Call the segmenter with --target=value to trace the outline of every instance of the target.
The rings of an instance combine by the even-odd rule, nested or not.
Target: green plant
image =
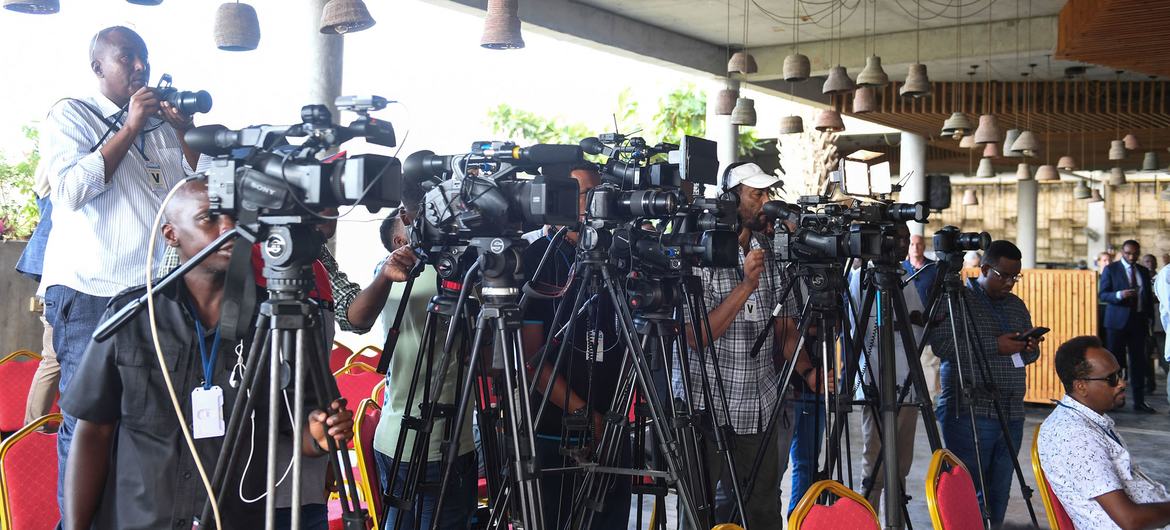
[[[23,160],[12,162],[0,154],[0,239],[27,239],[32,233],[39,219],[39,211],[35,202],[34,185],[34,176],[39,158],[37,129],[25,125],[22,129],[24,134],[33,144],[33,149],[25,155]]]
[[[686,85],[670,92],[659,99],[656,112],[651,119],[652,127],[646,127],[639,114],[640,102],[634,100],[630,88],[625,89],[618,94],[614,115],[621,133],[632,134],[637,131],[651,144],[659,142],[677,143],[686,135],[701,137],[705,136],[706,116],[706,96],[691,85]],[[492,131],[513,139],[541,143],[576,143],[582,139],[613,128],[614,124],[607,118],[602,126],[594,128],[582,123],[562,123],[556,118],[548,118],[526,110],[514,108],[506,104],[501,104],[488,111],[488,117]],[[751,128],[739,132],[739,157],[748,157],[762,150],[762,143]]]

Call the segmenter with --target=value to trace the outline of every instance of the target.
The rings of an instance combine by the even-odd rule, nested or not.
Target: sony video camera
[[[582,159],[581,149],[574,145],[539,144],[522,149],[511,142],[479,141],[473,143],[469,153],[454,155],[436,155],[430,151],[419,151],[406,158],[403,174],[409,185],[417,184],[425,190],[420,214],[415,226],[414,242],[429,248],[464,245],[474,237],[516,237],[546,224],[561,225],[575,224],[578,220],[578,185],[574,179],[541,175],[537,170],[540,166],[571,163]],[[537,173],[534,178],[520,176],[521,172]]]
[[[186,143],[200,152],[215,157],[208,172],[208,193],[212,211],[235,214],[239,210],[257,211],[264,215],[299,215],[345,205],[364,205],[372,212],[384,207],[398,206],[401,194],[401,167],[398,160],[388,156],[372,154],[346,156],[344,152],[320,159],[326,151],[354,138],[362,138],[371,143],[392,148],[396,143],[394,131],[390,123],[369,116],[369,111],[384,109],[388,101],[378,96],[359,97],[348,96],[338,98],[335,103],[339,110],[352,110],[359,118],[347,126],[335,124],[327,107],[323,105],[306,105],[301,110],[302,123],[286,126],[259,125],[232,131],[219,124],[196,127],[185,134]],[[288,138],[304,138],[299,145],[288,144]]]
[[[819,195],[800,196],[797,206],[776,200],[764,204],[764,214],[775,222],[773,246],[777,261],[836,261],[853,258],[876,261],[887,260],[901,260],[908,250],[909,238],[897,225],[909,221],[925,222],[930,212],[924,202],[912,203],[875,202],[852,206],[831,202]],[[796,224],[795,230],[789,230],[786,221]]]

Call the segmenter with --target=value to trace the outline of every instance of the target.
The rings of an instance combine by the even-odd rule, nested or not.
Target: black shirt
[[[616,325],[616,312],[608,296],[602,290],[580,315],[575,323],[572,347],[566,350],[567,359],[562,359],[557,373],[565,377],[571,389],[580,397],[588,401],[590,410],[603,414],[608,412],[613,399],[625,354]],[[572,286],[562,298],[546,299],[529,296],[524,316],[525,324],[542,324],[545,338],[549,333],[559,303],[569,304],[563,311],[571,311],[580,286],[580,278],[575,278]],[[544,292],[551,291],[567,283],[569,270],[575,258],[575,247],[562,241],[553,251],[536,281],[535,287]],[[537,421],[536,430],[538,434],[558,437],[562,435],[564,412],[551,403]],[[546,237],[533,242],[524,252],[523,262],[526,279],[532,279],[551,240]],[[553,342],[546,358],[546,365],[555,362],[557,342]],[[531,358],[532,363],[539,361],[539,353],[535,352]],[[563,315],[558,330],[568,322]],[[538,395],[533,397],[534,401],[543,399]],[[586,293],[587,300],[594,293]]]
[[[143,311],[107,341],[90,343],[68,392],[61,398],[60,408],[79,419],[102,424],[118,423],[103,497],[94,518],[94,528],[142,529],[191,528],[192,517],[200,514],[207,496],[180,429],[154,350],[147,311]],[[177,282],[156,296],[157,330],[170,377],[185,418],[191,418],[191,391],[204,381],[203,363],[197,342],[194,321],[187,307],[189,296],[183,282]],[[223,523],[230,528],[257,528],[263,525],[263,503],[244,505],[239,499],[236,487],[231,487],[220,507]],[[221,338],[217,360],[212,369],[212,383],[223,389],[225,422],[238,393],[227,381],[236,362],[235,344]],[[265,406],[257,406],[256,423],[258,430],[256,454],[245,491],[263,491]],[[223,436],[194,440],[198,453],[210,480],[223,440]],[[142,287],[128,290],[112,299],[104,320],[145,291]],[[228,484],[235,486],[241,482],[239,470],[248,454],[242,453],[239,468],[228,476]],[[208,332],[208,348],[214,334]]]

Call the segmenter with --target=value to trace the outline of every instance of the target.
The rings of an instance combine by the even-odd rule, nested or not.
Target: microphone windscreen
[[[537,165],[563,163],[571,162],[583,159],[582,148],[577,145],[555,144],[537,144],[521,150],[521,159],[528,161]]]

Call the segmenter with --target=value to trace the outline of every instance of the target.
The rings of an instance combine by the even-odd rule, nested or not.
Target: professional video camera
[[[778,261],[833,261],[851,257],[868,260],[899,259],[907,253],[909,238],[896,229],[896,223],[910,221],[925,222],[930,211],[924,202],[910,204],[902,203],[878,202],[850,206],[828,201],[823,195],[800,196],[796,206],[777,200],[764,203],[764,214],[776,222],[773,247]],[[785,220],[796,224],[796,230],[788,230]]]
[[[933,240],[933,248],[937,253],[950,254],[986,250],[991,242],[991,235],[986,232],[961,232],[959,228],[947,225],[934,233]]]
[[[388,101],[378,96],[357,97],[345,96],[334,101],[339,110],[351,110],[359,115],[349,126],[334,124],[329,109],[323,105],[307,105],[301,108],[302,123],[285,126],[258,125],[233,131],[219,124],[196,127],[185,134],[185,141],[193,148],[215,158],[208,172],[208,193],[212,212],[234,213],[241,209],[259,212],[266,215],[292,215],[314,213],[322,209],[346,205],[363,204],[372,212],[382,207],[398,206],[401,193],[401,167],[398,160],[389,156],[370,154],[347,156],[343,152],[321,160],[318,155],[351,139],[361,138],[378,145],[392,147],[397,143],[391,124],[369,116],[369,111],[384,109]],[[300,145],[289,145],[286,139],[295,137],[306,138]]]
[[[212,98],[206,90],[194,91],[180,91],[172,86],[172,77],[168,74],[163,74],[160,78],[158,85],[153,89],[161,100],[165,101],[184,114],[189,115],[209,112],[212,107]]]
[[[473,237],[516,236],[547,224],[562,225],[576,224],[578,217],[578,187],[575,179],[538,175],[534,178],[521,178],[519,172],[536,172],[538,167],[550,164],[571,163],[582,159],[581,149],[573,145],[540,144],[522,148],[508,142],[476,141],[467,154],[439,156],[430,151],[419,151],[406,158],[403,175],[409,183],[416,183],[426,190],[422,203],[422,212],[415,228],[416,243],[432,247],[465,245]]]

